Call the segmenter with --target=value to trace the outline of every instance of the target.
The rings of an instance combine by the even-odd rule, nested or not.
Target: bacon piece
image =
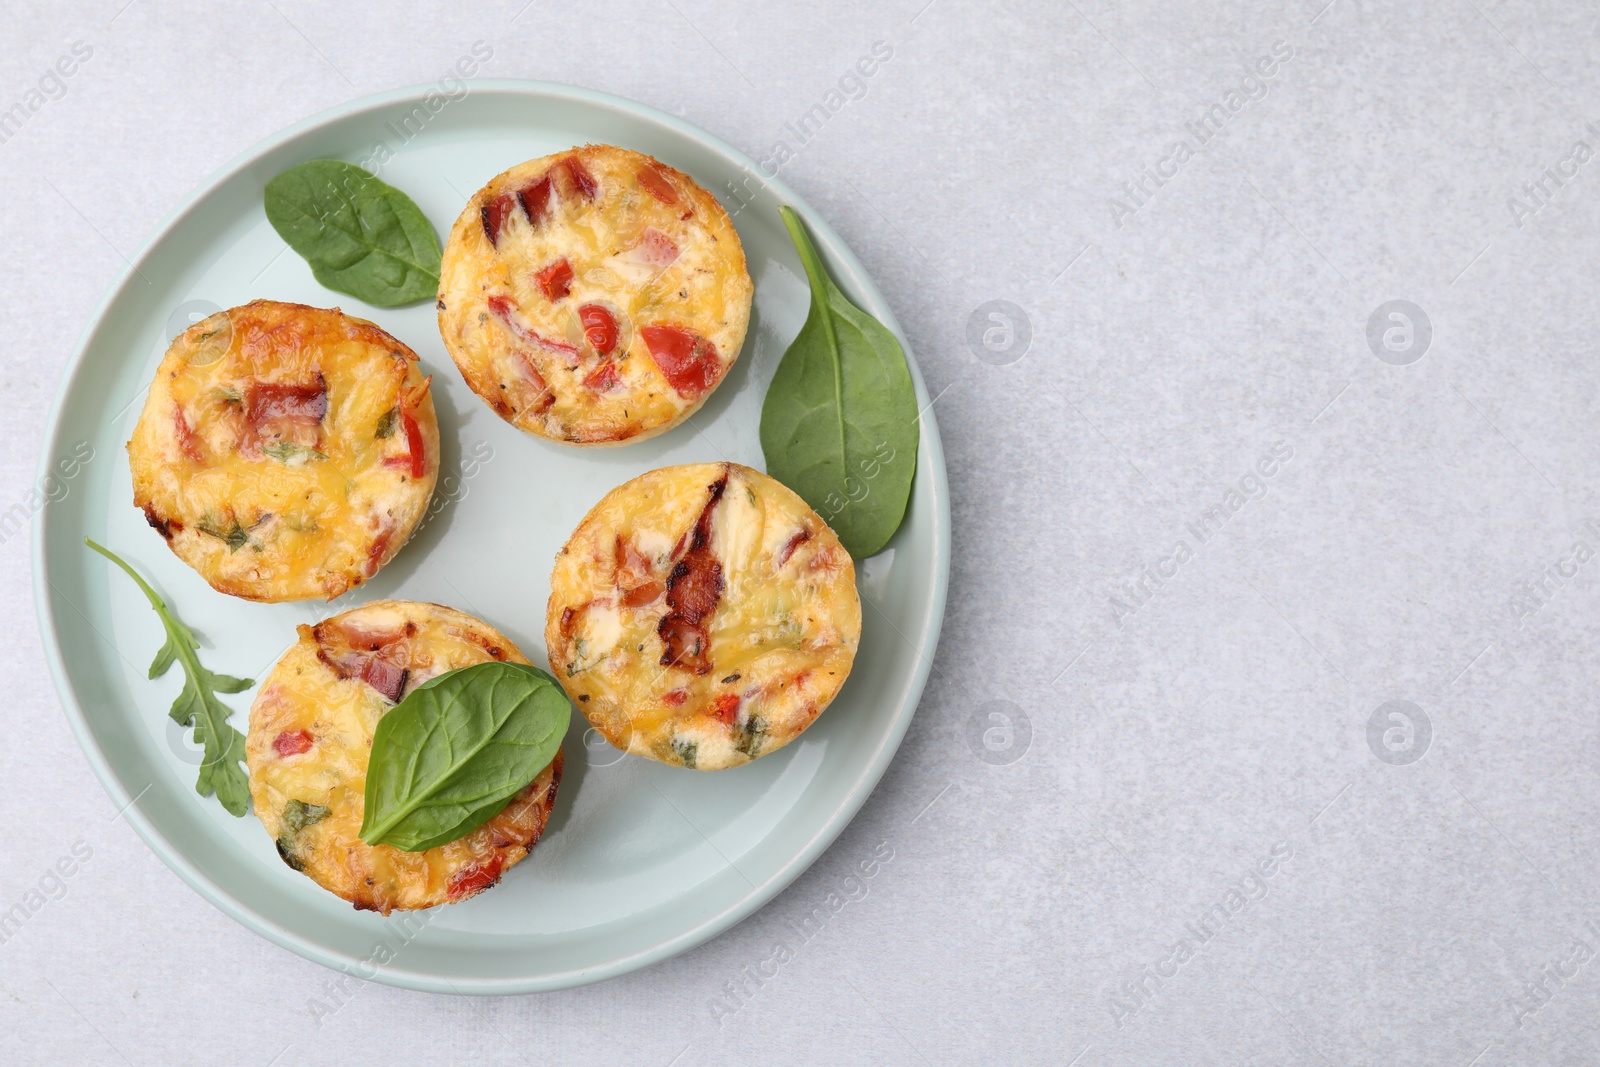
[[[709,646],[709,634],[703,626],[690,623],[682,616],[674,612],[663,617],[658,626],[658,635],[664,644],[664,650],[659,662],[663,665],[690,670],[697,674],[709,673],[712,668],[708,658]]]
[[[247,387],[245,399],[245,419],[250,426],[260,426],[270,421],[283,420],[320,423],[329,408],[325,382],[319,373],[316,383],[297,384],[253,382]]]
[[[667,587],[660,581],[648,581],[625,591],[618,600],[622,606],[633,608],[642,607],[652,603],[663,595]]]
[[[712,552],[710,544],[713,513],[727,486],[728,475],[725,469],[723,475],[708,487],[709,497],[694,527],[688,550],[677,562],[666,584],[666,600],[671,610],[658,624],[658,633],[665,646],[659,662],[664,666],[676,666],[702,675],[713,669],[709,657],[709,634],[702,623],[716,608],[724,589],[722,565]]]
[[[353,620],[346,619],[338,623],[324,622],[313,629],[313,634],[319,643],[337,642],[354,649],[371,652],[380,651],[416,634],[416,624],[408,621],[402,628],[374,630],[363,627]]]
[[[204,463],[204,458],[200,445],[200,440],[189,424],[180,405],[174,404],[174,426],[179,446],[184,455],[196,463]]]
[[[652,567],[649,558],[635,548],[632,542],[622,534],[617,534],[614,543],[614,567],[617,573],[617,585],[624,587],[630,587],[652,576]]]
[[[514,209],[518,201],[517,194],[507,193],[495,198],[482,208],[480,214],[485,233],[492,245],[498,247],[498,238],[506,220]]]
[[[385,659],[374,656],[363,658],[357,677],[392,702],[398,702],[409,674],[409,669],[395,664]]]
[[[626,607],[635,608],[651,604],[665,592],[665,585],[654,576],[652,562],[636,549],[630,540],[619,534],[615,541],[614,556],[615,580],[619,593],[619,604]]]
[[[410,672],[403,662],[405,655],[404,639],[416,633],[415,624],[408,622],[405,627],[396,630],[370,631],[346,621],[341,623],[324,622],[313,628],[312,633],[318,646],[317,657],[342,679],[354,678],[369,685],[391,702],[398,702]]]
[[[569,156],[556,165],[566,173],[571,190],[583,199],[592,202],[595,198],[598,191],[598,183],[577,156]]]
[[[519,413],[526,411],[538,414],[545,412],[555,402],[555,396],[527,353],[519,350],[511,353],[512,361],[520,376],[508,384]]]
[[[280,758],[286,758],[292,755],[302,754],[310,750],[313,745],[313,736],[310,731],[302,729],[293,731],[282,731],[274,738],[273,747]]]
[[[611,353],[617,344],[619,329],[616,319],[606,307],[595,304],[585,304],[579,308],[579,317],[586,342],[603,356]]]
[[[571,284],[575,276],[567,257],[562,257],[535,274],[537,283],[549,301],[554,302],[569,295]]]
[[[687,690],[680,688],[667,692],[663,697],[663,701],[670,706],[680,706],[685,702],[687,695]]]
[[[663,204],[672,205],[678,202],[677,192],[670,180],[659,166],[652,161],[636,174],[638,184]]]
[[[728,693],[720,696],[714,701],[711,713],[713,717],[727,725],[736,723],[740,701],[739,694]]]
[[[576,157],[569,157],[553,166],[545,176],[523,188],[515,195],[531,225],[537,229],[550,214],[554,195],[572,195],[587,201],[594,201],[599,185],[593,176]],[[553,179],[558,172],[565,176],[559,188]],[[485,208],[485,229],[489,228],[489,209]],[[495,240],[496,229],[490,240]]]
[[[523,189],[516,194],[531,225],[537,228],[548,215],[552,190],[551,179],[547,176]]]
[[[448,900],[457,901],[476,894],[496,884],[500,879],[505,858],[497,853],[487,859],[470,865],[458,871],[449,878],[446,888]]]
[[[781,568],[787,563],[797,549],[811,538],[812,534],[809,530],[803,528],[792,536],[780,551],[776,559],[776,567]]]
[[[696,625],[714,610],[724,589],[721,565],[707,549],[690,551],[675,567],[668,581],[668,603],[683,617]]]
[[[315,445],[322,420],[326,416],[329,405],[325,382],[320,372],[314,383],[252,382],[245,388],[243,400],[243,417],[245,429],[240,441],[240,449],[248,454],[258,453],[263,443],[273,439],[311,446]]]
[[[501,295],[488,297],[487,304],[497,318],[517,340],[564,356],[575,364],[579,354],[578,348],[570,343],[545,337],[537,333],[523,318],[515,303],[508,297]]]
[[[674,390],[687,399],[697,398],[715,385],[723,369],[714,344],[684,327],[667,324],[641,326],[640,333],[652,357]]]

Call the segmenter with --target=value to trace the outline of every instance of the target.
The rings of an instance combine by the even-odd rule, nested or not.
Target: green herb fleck
[[[224,529],[214,522],[208,519],[203,519],[197,524],[197,528],[203,533],[223,541],[228,544],[230,552],[235,552],[250,542],[248,534],[235,517],[230,527]]]
[[[230,526],[224,527],[208,516],[196,524],[196,528],[203,533],[228,543],[231,552],[235,552],[244,546],[252,544],[249,534],[272,518],[272,513],[265,513],[254,523],[248,527],[242,526],[236,517],[232,517]],[[255,543],[254,548],[259,552],[263,546]]]
[[[297,834],[307,826],[318,823],[329,815],[330,809],[326,806],[305,803],[297,799],[291,799],[286,805],[283,812],[283,821],[286,831],[291,834]]]
[[[742,736],[736,747],[742,753],[751,758],[756,758],[767,737],[768,724],[765,719],[757,715],[752,715],[747,719]]]
[[[801,624],[792,614],[784,613],[779,616],[778,622],[772,637],[772,644],[780,648],[797,649],[801,647],[804,641],[804,634]]]
[[[198,643],[191,630],[170,611],[165,603],[133,568],[108,549],[86,538],[86,545],[114,563],[135,581],[161,620],[167,638],[148,671],[151,680],[164,675],[176,661],[184,668],[185,684],[168,713],[175,722],[193,729],[194,740],[204,746],[204,761],[200,767],[195,790],[202,796],[215,795],[224,808],[234,816],[244,816],[249,800],[248,778],[241,765],[246,761],[245,737],[226,722],[232,711],[217,698],[216,693],[238,694],[254,685],[254,680],[213,673],[202,666],[197,657]]]
[[[399,415],[398,407],[392,407],[381,416],[376,426],[375,433],[375,439],[386,439],[393,435],[395,431]]]
[[[569,678],[592,668],[606,657],[608,651],[602,650],[590,658],[588,645],[586,639],[580,636],[575,638],[573,644],[573,658],[567,665],[567,674]]]
[[[261,450],[267,455],[288,465],[302,465],[311,459],[328,460],[328,456],[314,448],[287,441],[282,441],[266,446]]]
[[[685,767],[691,769],[696,769],[698,742],[678,737],[674,737],[671,741],[671,747],[674,754]]]

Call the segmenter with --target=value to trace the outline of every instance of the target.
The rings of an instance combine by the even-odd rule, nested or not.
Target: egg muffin
[[[701,406],[737,358],[747,329],[753,289],[739,237],[722,205],[689,177],[640,152],[590,144],[521,164],[495,177],[472,197],[452,229],[444,252],[438,303],[440,334],[468,385],[508,422],[538,436],[579,445],[612,445],[651,437],[680,423]]]
[[[832,530],[799,496],[774,479],[749,467],[727,463],[676,466],[649,472],[611,491],[584,518],[556,559],[545,630],[552,671],[600,735],[619,749],[701,771],[733,767],[774,751],[804,731],[837,694],[851,668],[860,637],[861,615],[853,562]]]
[[[412,350],[375,325],[331,309],[261,300],[212,315],[177,336],[161,362],[129,444],[135,504],[179,556],[219,591],[258,602],[333,598],[371,577],[399,551],[426,511],[439,471],[439,436],[429,382]]]
[[[360,839],[368,759],[377,723],[404,695],[428,679],[452,670],[491,660],[528,664],[528,660],[504,635],[472,616],[435,604],[385,600],[348,611],[313,626],[298,626],[298,639],[271,670],[252,705],[246,748],[253,807],[286,864],[361,910],[412,910],[463,900],[497,883],[504,871],[523,859],[541,836],[551,813],[562,770],[561,752],[494,818],[461,838],[421,852],[406,852],[389,845],[368,845]]]

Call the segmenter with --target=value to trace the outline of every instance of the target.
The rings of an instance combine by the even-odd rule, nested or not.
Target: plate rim
[[[144,815],[107,760],[79,702],[62,654],[50,593],[44,532],[48,507],[37,510],[30,522],[30,557],[36,613],[42,645],[60,704],[79,746],[103,789],[150,850],[202,898],[250,931],[306,959],[332,969],[396,987],[443,994],[510,995],[559,990],[600,981],[659,963],[712,939],[764,907],[813,864],[853,820],[888,768],[921,702],[943,627],[950,570],[951,534],[948,481],[940,436],[920,367],[907,344],[907,361],[923,418],[917,478],[932,478],[934,583],[924,623],[927,632],[901,706],[868,763],[814,835],[768,877],[716,915],[647,946],[596,965],[550,973],[491,978],[451,977],[366,961],[331,949],[250,909],[211,880]],[[66,402],[84,368],[86,351],[113,306],[123,298],[149,255],[204,197],[271,151],[320,128],[365,112],[409,101],[418,102],[437,86],[427,83],[362,95],[322,110],[258,140],[205,177],[159,221],[103,295],[78,336],[52,399],[36,471],[35,485],[51,472],[51,457],[59,452]],[[802,213],[814,237],[885,304],[885,325],[900,338],[905,337],[891,309],[860,261],[828,222],[778,176],[767,176],[746,152],[673,114],[615,94],[570,84],[528,79],[472,79],[470,93],[499,93],[596,105],[653,122],[732,161]]]

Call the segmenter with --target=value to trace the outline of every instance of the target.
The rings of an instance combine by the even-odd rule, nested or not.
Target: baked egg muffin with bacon
[[[429,384],[413,351],[374,324],[331,309],[261,300],[212,315],[177,336],[160,364],[129,444],[135,504],[176,553],[219,591],[259,602],[333,598],[373,576],[403,546],[427,508],[438,474],[440,438]]]
[[[469,386],[509,423],[544,438],[581,445],[612,445],[654,436],[680,423],[701,406],[737,358],[747,329],[753,289],[739,237],[721,203],[689,177],[638,151],[590,144],[521,164],[495,177],[472,197],[452,229],[444,252],[438,303],[439,324],[446,346]]]
[[[519,649],[497,630],[470,615],[435,604],[385,600],[342,613],[313,626],[298,626],[298,639],[271,670],[252,705],[246,747],[253,807],[286,864],[361,910],[410,910],[460,901],[492,886],[536,845],[549,819],[563,768],[561,752],[495,817],[459,839],[419,852],[407,852],[386,844],[369,845],[360,839],[370,749],[378,721],[417,685],[448,671],[492,660],[528,664]]]
[[[862,628],[853,561],[831,529],[799,496],[771,477],[745,466],[723,463],[675,466],[649,472],[609,492],[584,518],[556,559],[545,630],[551,669],[595,729],[615,748],[702,771],[733,767],[774,751],[800,735],[832,700],[850,672]]]

